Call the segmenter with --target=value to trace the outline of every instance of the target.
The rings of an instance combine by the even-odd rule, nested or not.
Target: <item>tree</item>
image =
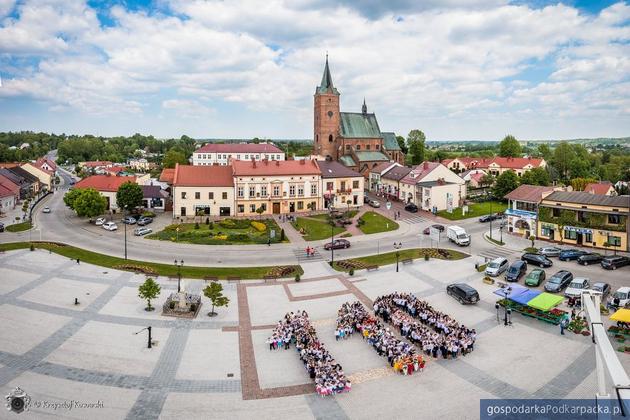
[[[552,153],[550,148],[548,144],[544,143],[543,143],[538,146],[538,155],[545,159],[547,161],[549,161],[552,157]]]
[[[481,177],[479,182],[482,187],[487,186],[491,186],[495,182],[495,178],[492,174],[486,173],[488,174],[485,174]]]
[[[518,157],[521,155],[522,151],[520,144],[516,138],[512,135],[508,135],[499,143],[499,156],[504,157]]]
[[[497,177],[493,190],[494,196],[502,200],[504,196],[518,187],[519,183],[518,177],[515,172],[511,170],[507,170]]]
[[[572,187],[574,191],[584,191],[585,188],[587,184],[592,183],[597,183],[597,180],[592,178],[575,178],[571,179],[570,184]]]
[[[521,177],[521,184],[535,185],[542,186],[547,186],[551,184],[551,179],[549,174],[546,169],[541,167],[537,167],[530,170],[524,173]]]
[[[576,156],[575,152],[569,143],[562,141],[556,147],[553,154],[552,163],[555,168],[564,180],[568,180],[569,176],[569,169],[570,163]]]
[[[218,307],[228,306],[229,302],[229,298],[225,297],[222,293],[223,287],[219,282],[213,282],[209,285],[205,287],[203,291],[204,295],[211,300],[212,304],[212,310],[208,314],[208,316],[214,316],[218,314],[214,310],[215,306]]]
[[[575,221],[575,213],[570,210],[561,210],[559,217],[555,219],[556,224],[558,227],[558,233],[560,237],[560,241],[562,244],[564,237],[564,227],[568,225],[568,226],[572,225]]]
[[[407,154],[408,152],[408,147],[406,143],[406,139],[402,136],[396,136],[396,139],[399,146],[401,150],[404,154]]]
[[[173,149],[169,149],[164,156],[162,163],[163,168],[174,168],[177,163],[182,164],[189,164],[185,154],[179,150]]]
[[[138,207],[142,206],[143,196],[143,192],[141,186],[133,182],[124,182],[118,189],[116,196],[117,203],[119,207],[125,209],[129,210]]]
[[[76,212],[79,217],[94,217],[103,214],[107,207],[107,199],[101,195],[98,191],[92,188],[85,189],[75,189],[68,192],[64,197],[65,204]]]
[[[408,148],[409,153],[412,155],[411,159],[411,163],[415,165],[419,164],[424,161],[425,149],[425,142],[426,138],[424,133],[421,130],[415,129],[409,132],[407,140]]]
[[[153,311],[154,309],[151,305],[151,300],[157,298],[161,291],[161,287],[155,282],[153,278],[149,277],[144,283],[139,286],[139,291],[138,296],[143,299],[147,299],[147,306],[144,311]]]
[[[258,207],[255,211],[259,216],[260,218],[262,214],[265,210],[265,209],[262,205]]]

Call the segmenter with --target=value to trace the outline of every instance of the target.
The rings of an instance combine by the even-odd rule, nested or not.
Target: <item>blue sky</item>
[[[159,137],[292,138],[312,138],[312,95],[321,78],[325,53],[329,52],[333,81],[341,92],[341,111],[359,111],[364,96],[370,111],[376,112],[381,129],[404,135],[413,128],[422,129],[431,140],[470,139],[497,140],[509,132],[522,139],[630,136],[630,6],[627,2],[466,0],[392,1],[320,0],[269,1],[141,0],[129,1],[0,0],[0,130],[29,130],[106,135],[152,134]]]

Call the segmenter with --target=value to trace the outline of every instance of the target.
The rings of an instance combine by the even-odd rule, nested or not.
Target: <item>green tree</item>
[[[163,168],[175,168],[177,163],[185,165],[188,161],[185,154],[178,150],[174,149],[170,149],[164,156],[162,163]]]
[[[399,146],[401,150],[404,154],[407,154],[409,149],[406,143],[406,139],[402,136],[396,136],[396,139]]]
[[[218,282],[212,282],[211,284],[205,287],[203,291],[204,295],[211,300],[212,304],[212,310],[208,314],[208,316],[214,316],[218,313],[214,312],[215,306],[218,307],[228,306],[229,302],[229,298],[223,295],[223,286]]]
[[[498,176],[493,189],[493,193],[495,197],[501,199],[510,192],[517,188],[519,184],[518,176],[515,172],[511,170],[507,170]]]
[[[147,299],[147,306],[144,311],[153,311],[154,309],[151,304],[151,299],[156,299],[159,295],[161,291],[161,287],[153,280],[155,279],[148,277],[144,283],[139,286],[139,291],[138,296],[143,299]]]
[[[499,144],[499,156],[504,157],[519,157],[522,152],[521,145],[515,137],[511,135],[507,135]]]
[[[482,187],[487,186],[491,186],[495,182],[495,178],[492,174],[488,173],[486,173],[481,177],[479,182]]]
[[[124,182],[118,189],[116,196],[117,203],[119,207],[125,209],[130,210],[142,206],[143,192],[141,186],[133,182]]]
[[[554,150],[552,161],[553,166],[557,171],[563,180],[569,180],[569,172],[570,164],[576,157],[575,151],[567,141],[563,141],[558,144]]]
[[[86,189],[75,189],[68,192],[64,198],[66,205],[75,211],[79,217],[94,217],[103,214],[107,207],[107,199],[101,195],[98,191],[92,188]]]
[[[593,178],[578,178],[580,177],[571,179],[570,184],[572,187],[574,191],[584,191],[585,188],[587,184],[592,183],[597,183],[597,180]]]
[[[552,153],[550,148],[548,144],[544,143],[543,143],[538,146],[538,155],[548,161],[552,158]]]
[[[551,179],[549,174],[545,168],[540,167],[534,168],[524,173],[521,177],[520,183],[522,184],[543,186],[547,186],[551,184]]]
[[[409,132],[407,139],[408,151],[412,155],[411,160],[412,165],[416,165],[424,161],[425,156],[425,142],[426,138],[424,133],[421,130],[415,129]]]

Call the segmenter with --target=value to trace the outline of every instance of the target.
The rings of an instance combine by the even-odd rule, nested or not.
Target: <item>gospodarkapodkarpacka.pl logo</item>
[[[18,414],[28,410],[31,400],[30,396],[23,390],[19,387],[16,387],[11,393],[6,396],[6,406],[7,410],[11,411]]]

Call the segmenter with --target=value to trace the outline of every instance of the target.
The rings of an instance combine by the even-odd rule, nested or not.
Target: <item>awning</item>
[[[538,309],[544,311],[548,311],[556,306],[561,303],[565,299],[561,296],[555,295],[548,293],[544,292],[539,295],[528,302],[527,305],[533,308]]]
[[[610,317],[611,320],[622,322],[630,323],[630,309],[619,309],[611,316]]]
[[[494,291],[493,293],[503,298],[508,298],[512,299],[512,298],[524,293],[528,290],[530,290],[525,287],[521,286],[517,284],[513,284],[508,286],[504,288],[500,288]]]
[[[510,297],[509,299],[513,301],[523,305],[527,305],[529,301],[533,299],[542,293],[538,290],[532,289],[528,289],[523,293],[516,296]]]

